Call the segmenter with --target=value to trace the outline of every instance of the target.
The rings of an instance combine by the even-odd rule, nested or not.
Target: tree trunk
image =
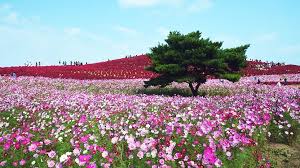
[[[194,96],[198,96],[198,90],[200,86],[201,83],[196,83],[198,84],[194,87],[192,83],[188,83],[190,88],[193,95]]]

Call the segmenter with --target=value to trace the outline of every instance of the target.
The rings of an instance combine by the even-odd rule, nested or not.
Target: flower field
[[[67,79],[54,79],[39,77],[19,77],[15,79],[8,77],[0,77],[0,166],[5,167],[117,167],[217,167],[274,167],[273,161],[264,150],[266,143],[280,143],[291,144],[295,143],[299,133],[300,115],[300,93],[299,89],[286,86],[280,86],[257,85],[253,77],[242,78],[240,82],[234,84],[226,81],[210,80],[200,88],[206,91],[218,89],[220,93],[230,91],[229,94],[200,97],[191,97],[151,95],[139,94],[137,90],[143,88],[143,79],[127,80],[111,80],[95,81]],[[277,81],[279,76],[259,76],[262,80],[271,81]],[[286,75],[291,80],[299,80],[299,75]],[[182,84],[173,83],[171,87],[184,88]]]

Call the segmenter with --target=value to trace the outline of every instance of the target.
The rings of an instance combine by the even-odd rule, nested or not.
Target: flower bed
[[[277,87],[254,85],[239,83],[240,92],[235,92],[231,96],[197,97],[192,98],[137,95],[129,95],[124,92],[117,94],[117,90],[124,89],[131,93],[133,88],[140,85],[140,80],[126,81],[124,85],[116,81],[105,81],[109,82],[101,85],[101,81],[82,81],[27,77],[15,79],[4,77],[0,77],[0,152],[0,166],[49,167],[83,166],[88,167],[128,167],[132,166],[143,167],[225,167],[248,166],[257,167],[262,165],[270,166],[270,162],[266,156],[262,155],[262,145],[268,141],[285,141],[292,144],[300,122],[300,91],[289,87]],[[85,89],[95,87],[105,90],[101,92],[90,92]],[[114,94],[102,94],[108,91],[109,86]],[[107,87],[98,87],[109,84]],[[132,82],[131,87],[127,86]],[[231,88],[231,84],[226,84]]]

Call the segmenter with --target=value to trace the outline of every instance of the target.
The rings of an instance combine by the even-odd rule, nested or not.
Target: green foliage
[[[222,42],[212,42],[209,38],[205,39],[201,37],[201,33],[198,31],[189,33],[185,35],[175,31],[170,33],[166,40],[165,39],[166,44],[159,44],[158,46],[151,48],[151,52],[149,55],[152,61],[152,65],[146,69],[161,75],[159,77],[150,79],[149,81],[145,81],[145,87],[152,86],[158,86],[165,87],[174,81],[177,82],[184,82],[188,83],[193,95],[198,95],[198,89],[201,84],[206,82],[206,79],[210,76],[227,79],[234,82],[240,79],[240,75],[239,71],[246,66],[246,51],[249,45],[245,45],[234,48],[224,49],[222,47]]]
[[[290,145],[296,143],[297,139],[297,135],[298,137],[300,133],[300,125],[297,121],[293,120],[288,112],[284,112],[286,113],[283,113],[283,117],[275,116],[268,128],[270,135],[268,138],[269,141],[275,143],[280,143]]]
[[[233,74],[227,73],[229,74],[223,74],[222,77],[224,79],[226,79],[233,82],[237,82],[240,78],[241,76],[238,74]]]
[[[232,151],[233,156],[232,159],[228,159],[226,156],[222,156],[220,157],[223,163],[222,167],[227,168],[241,168],[250,167],[248,168],[254,167],[258,167],[259,165],[258,161],[257,160],[253,154],[254,148],[245,148],[244,151],[241,151],[241,150],[237,148]]]

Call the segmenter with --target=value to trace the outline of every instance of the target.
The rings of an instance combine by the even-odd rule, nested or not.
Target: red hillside
[[[69,65],[65,66],[31,66],[9,67],[0,68],[0,75],[10,75],[13,71],[19,76],[41,76],[53,78],[61,78],[84,79],[128,79],[147,78],[151,78],[157,75],[144,69],[147,66],[151,65],[151,61],[147,55],[141,55],[137,56],[119,59],[103,62],[78,66],[73,66]],[[248,61],[248,67],[244,69],[245,76],[259,75],[282,74],[291,74],[300,73],[300,66],[292,65],[287,65],[275,64],[267,63],[259,61]]]

